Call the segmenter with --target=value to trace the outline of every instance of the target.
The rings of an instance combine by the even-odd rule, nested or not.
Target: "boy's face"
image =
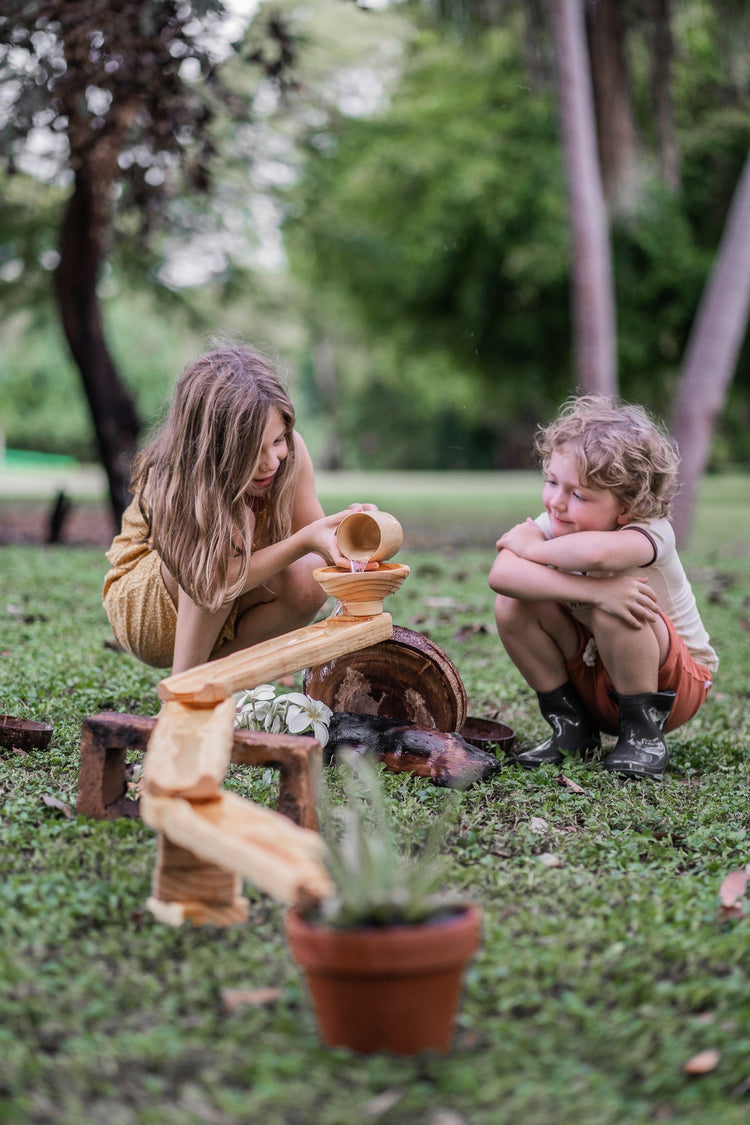
[[[567,445],[551,453],[542,494],[542,500],[550,521],[550,526],[553,537],[584,531],[611,531],[627,522],[627,511],[621,500],[609,489],[593,488],[581,484],[578,457]]]

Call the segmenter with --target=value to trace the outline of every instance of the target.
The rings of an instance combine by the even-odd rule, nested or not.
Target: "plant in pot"
[[[285,919],[286,938],[294,961],[303,970],[322,1041],[328,1046],[343,1046],[365,1054],[381,1050],[412,1056],[428,1049],[445,1054],[451,1050],[465,971],[481,942],[481,907],[444,894],[439,888],[444,877],[440,853],[451,818],[442,814],[432,823],[424,849],[416,858],[400,851],[377,773],[370,762],[353,754],[339,755],[345,790],[344,804],[336,809],[327,800],[324,821],[329,826],[335,812],[341,826],[337,832],[324,829],[328,847],[327,862],[336,893],[304,913],[291,909]]]

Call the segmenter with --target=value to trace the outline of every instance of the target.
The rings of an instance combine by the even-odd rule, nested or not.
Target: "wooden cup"
[[[403,542],[403,530],[397,519],[389,513],[378,511],[361,511],[352,513],[344,517],[337,529],[337,540],[340,551],[346,558],[363,563],[388,559],[397,553]]]

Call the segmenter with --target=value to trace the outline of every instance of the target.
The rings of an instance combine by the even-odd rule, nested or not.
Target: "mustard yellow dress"
[[[124,513],[120,532],[114,539],[106,555],[111,567],[104,579],[103,602],[116,641],[122,648],[146,664],[159,668],[172,667],[177,618],[177,611],[162,577],[160,557],[150,542],[147,523],[139,505],[139,498],[135,497]],[[238,605],[235,601],[214,646],[212,654],[227,640],[235,637]]]

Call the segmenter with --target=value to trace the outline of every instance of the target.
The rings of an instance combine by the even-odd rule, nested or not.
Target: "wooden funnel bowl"
[[[407,565],[392,563],[380,563],[377,570],[358,572],[351,572],[339,567],[331,566],[318,568],[312,573],[326,593],[342,603],[344,614],[351,616],[374,616],[383,612],[383,599],[397,590],[411,571]]]

